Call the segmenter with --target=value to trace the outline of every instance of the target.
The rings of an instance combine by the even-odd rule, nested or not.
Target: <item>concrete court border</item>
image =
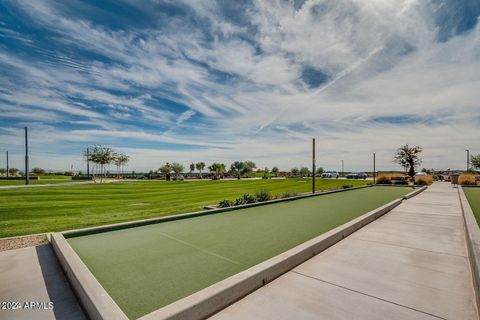
[[[221,310],[321,252],[357,230],[377,219],[397,206],[405,199],[411,198],[428,188],[424,186],[400,198],[392,201],[344,224],[289,250],[197,292],[139,318],[143,320],[162,319],[203,319]],[[127,223],[69,231],[64,233],[52,233],[51,240],[53,249],[72,287],[87,315],[92,319],[129,319],[97,280],[66,240],[67,236],[76,236],[121,229],[162,222],[177,220],[169,217],[163,217]],[[372,186],[368,185],[354,188],[336,190],[285,199],[281,199],[231,208],[210,210],[181,215],[179,219],[223,212],[272,203],[280,202],[363,188]]]
[[[471,207],[465,194],[462,186],[458,186],[458,193],[460,201],[463,214],[466,231],[466,240],[469,254],[469,258],[472,271],[472,275],[474,284],[474,288],[476,299],[477,310],[480,310],[480,229]]]

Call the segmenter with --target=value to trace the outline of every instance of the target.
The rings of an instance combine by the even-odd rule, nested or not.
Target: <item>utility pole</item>
[[[28,185],[29,183],[29,163],[28,146],[28,129],[29,128],[25,127],[25,184]]]
[[[89,148],[86,149],[87,165],[87,176],[90,177],[90,173],[89,162]]]
[[[315,182],[316,170],[315,147],[315,138],[313,138],[312,141],[312,194],[316,193],[315,192]]]
[[[342,178],[344,175],[344,160],[341,160],[342,164]]]
[[[373,184],[377,183],[376,182],[376,155],[377,154],[373,153]]]
[[[6,151],[6,176],[8,179],[9,175],[9,153],[10,152]]]
[[[470,163],[469,149],[466,150],[467,164],[467,171],[469,171],[469,161]]]

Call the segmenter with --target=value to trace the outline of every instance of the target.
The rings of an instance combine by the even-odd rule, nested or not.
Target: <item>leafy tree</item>
[[[41,168],[37,167],[33,168],[31,172],[37,174],[37,175],[41,174],[45,174],[45,170]]]
[[[219,177],[222,176],[225,171],[225,164],[221,163],[213,163],[212,165],[208,167],[209,170],[215,174],[215,179],[221,178]]]
[[[19,169],[15,168],[9,168],[8,173],[9,171],[9,175],[14,176],[16,176],[19,171]]]
[[[274,166],[271,171],[274,176],[277,177],[279,172],[279,168],[276,166]]]
[[[5,175],[7,170],[4,168],[0,168],[0,175]]]
[[[471,166],[475,169],[480,170],[480,154],[475,154],[477,155],[471,155],[470,160]]]
[[[324,168],[323,167],[319,167],[318,169],[317,167],[316,174],[319,175],[320,175],[324,173]]]
[[[105,172],[106,166],[111,163],[114,159],[114,152],[112,148],[104,146],[100,146],[98,145],[93,147],[93,148],[89,154],[89,160],[94,163],[100,166],[100,175],[101,179],[100,182],[103,182],[103,178],[106,173]]]
[[[291,171],[292,175],[295,177],[297,177],[299,174],[299,169],[295,167],[296,168],[292,168]]]
[[[420,165],[422,162],[420,155],[423,149],[419,146],[410,147],[407,143],[406,145],[399,147],[396,152],[394,158],[394,162],[400,165],[406,169],[408,169],[408,175],[413,178],[415,175],[415,167]]]
[[[174,172],[176,177],[178,178],[183,171],[184,170],[184,166],[182,164],[174,162],[174,163],[171,164],[172,171]]]
[[[124,166],[129,162],[130,158],[130,157],[125,154],[121,153],[119,154],[115,153],[113,160],[115,164],[117,167],[117,175],[119,171],[123,173],[124,169]]]
[[[195,166],[197,170],[198,170],[200,174],[200,178],[202,178],[202,172],[205,168],[205,166],[206,166],[204,162],[198,162],[200,163],[196,163]]]
[[[195,164],[192,162],[190,165],[190,173],[192,173],[195,169]]]
[[[309,175],[310,174],[310,170],[306,167],[301,167],[299,172],[300,174],[300,176],[304,177]]]
[[[239,161],[235,161],[235,162],[231,164],[231,170],[237,174],[238,179],[242,178],[241,177],[242,171],[244,167],[244,162]]]
[[[164,176],[165,174],[166,180],[170,180],[170,174],[172,171],[172,167],[167,161],[167,163],[159,168],[159,170]]]
[[[248,160],[243,163],[243,169],[242,167],[241,171],[243,175],[247,175],[253,172],[253,169],[256,168],[256,164],[252,161]]]

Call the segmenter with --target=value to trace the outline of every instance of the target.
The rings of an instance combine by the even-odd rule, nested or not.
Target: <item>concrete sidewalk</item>
[[[430,188],[414,198],[406,201],[386,215],[358,231],[330,248],[213,316],[214,320],[227,319],[366,319],[478,319],[476,302],[466,243],[464,222],[457,192],[449,183],[434,183]]]
[[[0,319],[63,319],[82,320],[86,318],[70,288],[69,284],[62,271],[58,263],[50,244],[0,252],[0,302],[14,302],[16,307],[18,302],[22,305],[22,309],[12,310],[5,310],[0,308]],[[37,302],[41,304],[32,309],[25,309],[25,302]],[[48,302],[54,302],[54,309],[48,309]]]

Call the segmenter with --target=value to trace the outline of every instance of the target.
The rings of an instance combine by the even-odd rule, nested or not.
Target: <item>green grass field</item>
[[[31,180],[28,182],[32,185],[54,184],[61,183],[71,182],[71,176],[70,179],[60,178],[52,178],[50,177],[46,178],[42,178],[38,180]],[[0,180],[0,186],[15,186],[24,185],[26,181],[22,180]]]
[[[289,249],[353,219],[412,191],[410,187],[373,187],[256,207],[127,229],[70,238],[68,241],[105,289],[128,316],[133,319],[148,313],[279,254]]]
[[[464,188],[463,189],[465,194],[468,200],[473,212],[478,224],[480,225],[480,188],[466,187]]]
[[[174,182],[156,181],[125,182],[104,184],[87,184],[68,186],[55,186],[32,188],[0,189],[0,237],[4,237],[72,229],[168,215],[202,210],[204,205],[215,204],[224,199],[232,200],[244,193],[253,193],[262,189],[267,189],[273,194],[289,191],[304,192],[311,190],[311,179],[273,179],[273,180],[207,181]],[[343,184],[350,184],[356,186],[365,185],[365,181],[322,180],[318,179],[316,185],[317,190],[325,190],[338,188]]]

